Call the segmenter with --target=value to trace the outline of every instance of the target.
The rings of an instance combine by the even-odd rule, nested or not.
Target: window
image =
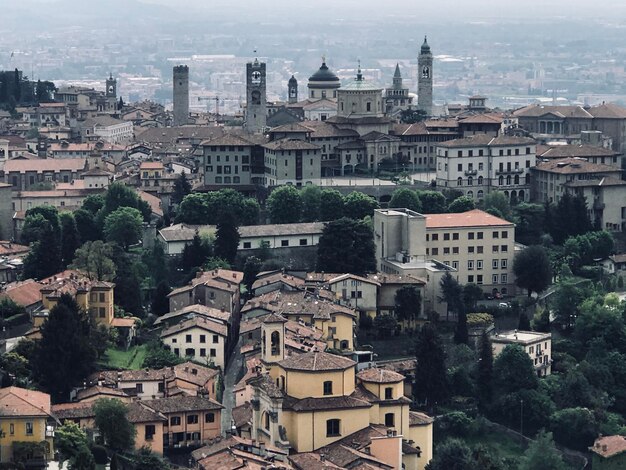
[[[308,240],[306,239],[300,239],[299,241],[299,245],[302,246],[306,246],[308,244]]]
[[[474,281],[474,275],[468,275],[468,283],[473,283]]]
[[[243,248],[246,249],[250,249],[251,247],[251,242],[244,242],[243,244]]]
[[[281,247],[288,247],[289,245],[289,240],[281,240]]]
[[[501,236],[501,238],[505,239],[508,238],[508,231],[502,231]]]
[[[393,387],[386,387],[385,390],[385,398],[386,400],[390,400],[393,399]]]
[[[454,269],[458,269],[459,263],[458,265],[458,261],[453,261],[452,264],[452,266]]]
[[[468,234],[468,238],[469,240],[473,240],[474,238],[474,234],[475,236],[474,232],[469,232]]]
[[[436,233],[432,234],[432,241],[438,241],[438,235],[439,234]]]
[[[105,301],[105,294],[103,293],[99,293],[99,301],[100,303],[104,303]]]
[[[185,356],[192,357],[196,356],[195,355],[195,349],[191,348],[187,348],[185,351]]]
[[[443,236],[444,241],[449,241],[450,239],[450,234],[448,233],[444,233]]]
[[[474,261],[472,260],[468,260],[467,265],[467,269],[469,270],[473,270],[474,268]]]
[[[506,245],[502,245],[501,248],[501,252],[507,252],[508,250],[508,246]]]
[[[495,253],[499,252],[499,246],[497,245],[493,245],[492,248],[492,252]]]
[[[499,237],[499,233],[498,231],[494,231],[492,234],[492,235],[494,239],[498,239]]]
[[[477,275],[477,283],[478,285],[482,285],[483,283],[483,275]]]
[[[494,284],[498,284],[498,274],[493,274],[492,277],[492,283]]]
[[[444,247],[443,249],[443,253],[444,255],[449,254],[450,254],[450,248],[448,247]]]
[[[452,239],[455,240],[459,240],[459,233],[453,233],[452,235]]]
[[[462,166],[463,166],[462,164],[458,164],[458,170],[459,172],[463,170]]]
[[[393,413],[386,413],[385,416],[385,426],[390,427],[394,427],[395,425],[395,414]]]
[[[211,412],[205,414],[205,423],[211,423],[215,422],[215,414]]]
[[[333,437],[340,436],[340,420],[338,419],[330,419],[326,421],[326,425],[327,429],[326,432],[327,437]]]
[[[478,240],[482,240],[483,238],[483,232],[477,232],[477,238]]]
[[[210,357],[216,357],[216,349],[212,348],[210,350]]]
[[[501,274],[501,283],[504,284],[508,283],[508,275],[506,274]]]
[[[152,440],[155,433],[156,432],[155,425],[145,425],[145,440],[148,441]]]
[[[468,253],[474,253],[474,246],[469,246],[468,249]]]
[[[200,335],[200,343],[206,343],[206,335]]]
[[[477,252],[478,254],[482,254],[483,252],[483,246],[477,246]]]
[[[187,415],[187,424],[198,424],[198,415],[196,414],[189,414],[191,415]]]
[[[500,265],[502,269],[506,269],[507,267],[507,259],[502,259]],[[496,262],[495,264],[497,265],[497,260],[495,260]]]
[[[219,343],[219,338],[217,334],[214,334],[212,337],[212,343],[215,344]]]
[[[200,357],[206,357],[206,348],[200,348]]]
[[[499,260],[496,259],[492,260],[492,269],[498,269],[498,261]]]
[[[9,430],[10,435],[14,435],[15,431],[14,423],[10,423]]]
[[[186,337],[186,343],[191,343],[192,341],[192,336],[191,334],[187,334]]]
[[[26,422],[25,425],[25,434],[28,436],[32,436],[33,434],[33,422]]]
[[[455,254],[459,254],[459,247],[453,247],[452,251],[454,255]]]
[[[263,416],[263,421],[264,429],[269,430],[270,428],[270,416],[268,412],[265,412]]]
[[[438,254],[438,248],[432,248],[432,254],[433,256],[437,256]]]
[[[483,268],[483,260],[477,260],[476,265],[477,270],[482,270]]]
[[[332,395],[333,391],[332,392],[333,386],[333,382],[331,381],[325,381],[323,384],[323,394],[326,395]]]
[[[143,384],[141,383],[137,383],[135,389],[136,387],[136,392],[139,393],[143,393]]]

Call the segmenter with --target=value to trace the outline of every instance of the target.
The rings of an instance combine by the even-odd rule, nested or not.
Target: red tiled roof
[[[371,368],[360,371],[356,376],[356,377],[363,381],[367,382],[380,383],[395,383],[403,381],[405,378],[404,376],[396,372],[390,370],[375,368]]]
[[[55,172],[66,171],[79,172],[85,169],[87,162],[87,160],[83,158],[70,158],[54,159],[50,158],[48,159],[29,159],[25,160],[19,159],[13,159],[5,162],[4,169],[5,174],[13,172],[18,172],[23,173],[33,171],[38,173],[49,172]]]
[[[478,209],[475,209],[470,211],[459,213],[425,214],[426,220],[426,229],[468,227],[491,226],[504,226],[502,225],[512,226],[513,223],[497,217]]]
[[[19,416],[49,416],[51,412],[50,395],[45,393],[16,387],[7,387],[0,390],[0,417]]]
[[[18,282],[7,285],[4,291],[0,294],[0,298],[8,298],[12,300],[17,304],[26,307],[36,304],[42,300],[40,289],[44,286],[37,281],[30,279],[22,282]]]
[[[356,364],[353,360],[340,356],[323,352],[312,352],[289,357],[279,362],[280,366],[285,369],[308,371],[323,371],[342,370],[350,368]]]
[[[609,458],[622,453],[626,451],[626,436],[616,435],[611,436],[606,436],[596,439],[593,446],[588,449],[602,457]]]

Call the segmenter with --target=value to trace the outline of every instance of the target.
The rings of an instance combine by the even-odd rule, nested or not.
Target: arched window
[[[271,355],[273,356],[280,355],[280,334],[278,331],[274,331],[271,335]]]
[[[498,183],[499,185],[503,185],[504,180],[502,174],[500,177],[499,175]]]
[[[471,177],[468,177],[467,184],[468,186],[472,186],[473,184],[473,177],[469,176]]]
[[[522,202],[526,201],[525,200],[525,194],[524,190],[520,190],[518,193],[518,200]]]
[[[483,183],[483,177],[481,176],[478,177],[478,181],[477,183],[478,185],[482,185]]]
[[[473,198],[473,191],[468,191],[467,193],[467,197],[474,199]]]
[[[480,199],[478,200],[483,199],[484,195],[484,194],[483,190],[479,190],[477,193],[477,198]]]
[[[511,185],[511,177],[509,174],[506,178],[506,183],[507,185]]]
[[[266,336],[265,332],[263,332],[262,337],[262,354],[266,354]]]
[[[457,186],[462,186],[462,179],[460,176],[457,180]]]
[[[519,185],[520,181],[519,175],[515,175],[514,180],[514,184]]]

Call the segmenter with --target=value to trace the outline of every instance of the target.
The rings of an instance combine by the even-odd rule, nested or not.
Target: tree
[[[104,231],[105,239],[109,242],[116,242],[126,250],[131,246],[141,241],[143,220],[140,212],[136,209],[129,207],[120,207],[105,217],[104,224]]]
[[[234,263],[236,256],[240,237],[235,217],[229,214],[224,214],[217,226],[215,242],[214,243],[214,256],[218,257],[225,260],[230,264]]]
[[[320,207],[322,190],[317,186],[313,185],[309,185],[301,189],[300,193],[302,204],[302,213],[301,218],[302,222],[314,222],[320,220]]]
[[[532,330],[539,332],[550,332],[550,310],[546,308],[538,308],[533,318],[532,323]]]
[[[506,346],[494,361],[493,370],[494,388],[501,394],[512,393],[522,389],[536,389],[538,386],[538,379],[532,361],[529,356],[522,347],[516,344],[512,344]]]
[[[202,265],[207,258],[212,254],[212,248],[210,242],[206,239],[201,238],[201,237],[197,231],[191,243],[186,244],[183,250],[181,260],[181,267],[185,272],[189,272],[192,268],[196,268]]]
[[[73,457],[69,463],[69,470],[94,470],[96,467],[96,463],[93,454],[87,446],[81,446]]]
[[[419,213],[422,209],[421,202],[419,197],[416,191],[406,188],[399,188],[394,191],[390,200],[389,205],[390,208],[405,208]]]
[[[115,264],[112,259],[113,257],[113,247],[109,244],[104,243],[100,240],[95,241],[88,241],[75,251],[75,255],[71,267],[85,273],[91,280],[108,281],[112,281],[115,277]]]
[[[477,468],[473,461],[470,448],[462,441],[458,439],[448,439],[436,447],[435,456],[425,467],[426,470],[473,470]]]
[[[457,344],[468,344],[469,340],[469,336],[467,322],[467,315],[464,308],[461,308],[457,316],[457,320],[454,335],[454,342]]]
[[[204,194],[197,193],[193,193],[185,196],[182,200],[177,210],[177,214],[175,220],[176,223],[182,223],[198,225],[207,224],[209,219],[209,208],[207,199]]]
[[[282,186],[273,190],[267,200],[266,204],[272,223],[279,224],[295,223],[300,221],[302,210],[302,201],[300,192],[294,186],[289,185]]]
[[[105,197],[101,194],[97,194],[93,195],[90,195],[85,198],[80,208],[89,212],[94,216],[97,214],[100,209],[104,206],[105,202]]]
[[[114,182],[109,187],[104,198],[104,205],[98,212],[98,220],[102,223],[108,215],[120,208],[124,207],[128,207],[136,209],[140,212],[144,221],[149,221],[152,213],[151,209],[147,202],[143,201],[135,191],[122,183]]]
[[[191,193],[192,189],[191,183],[189,181],[185,172],[183,171],[176,179],[174,183],[172,197],[171,195],[172,203],[177,205],[181,203],[185,196]]]
[[[375,248],[372,231],[367,222],[346,218],[326,223],[322,235],[319,239],[317,257],[317,270],[326,272],[347,273],[362,275],[376,270]]]
[[[437,191],[418,191],[417,193],[421,203],[422,213],[427,214],[432,214],[443,213],[447,212],[447,205],[445,196],[441,193]]]
[[[37,344],[34,356],[33,367],[33,373],[45,390],[52,395],[55,400],[67,399],[70,391],[74,386],[80,384],[94,369],[96,357],[96,351],[90,343],[90,327],[87,316],[84,312],[80,312],[79,306],[73,298],[67,294],[63,294],[56,305],[51,310],[48,318],[41,327],[41,338]]]
[[[169,470],[170,466],[165,460],[155,453],[148,447],[143,446],[134,456],[134,462],[135,460],[134,470]]]
[[[550,285],[552,277],[552,271],[549,258],[545,248],[539,245],[535,245],[526,248],[515,256],[513,265],[513,269],[516,279],[516,286],[527,289],[529,298],[532,292],[540,292]]]
[[[169,304],[169,300],[167,296],[171,291],[171,289],[165,280],[158,283],[153,293],[151,306],[151,310],[154,315],[160,316],[170,311]]]
[[[451,311],[457,313],[461,310],[463,301],[462,299],[463,289],[455,278],[454,279],[448,270],[441,279],[440,284],[440,289],[442,294],[438,301],[447,303],[446,319],[448,319],[448,313]]]
[[[446,374],[446,356],[442,341],[433,325],[429,324],[424,324],[417,334],[416,345],[416,377],[420,377],[415,386],[415,399],[420,403],[424,403],[430,412],[434,412],[436,405],[448,398],[448,386]]]
[[[519,470],[566,470],[566,466],[563,461],[559,453],[555,448],[551,433],[542,430],[535,436],[535,440],[531,442],[526,450],[520,463]]]
[[[57,208],[48,206],[42,206],[27,210],[22,235],[23,243],[31,243],[31,250],[24,260],[24,278],[42,279],[62,270],[61,247],[61,233]]]
[[[591,411],[585,408],[567,408],[553,413],[550,418],[550,429],[554,436],[555,441],[570,448],[584,452],[593,444],[598,435],[599,431],[598,425]]]
[[[584,196],[580,195],[573,196],[568,193],[564,193],[561,197],[556,207],[552,208],[550,205],[546,205],[546,221],[549,221],[550,234],[556,244],[561,244],[569,237],[575,235],[583,234],[592,230],[592,224],[589,217]]]
[[[373,216],[374,212],[379,206],[377,201],[372,197],[360,192],[354,191],[347,195],[344,199],[344,215],[349,218],[361,220],[368,216]]]
[[[462,301],[466,312],[474,312],[476,308],[477,302],[483,298],[483,292],[480,286],[476,284],[472,283],[468,283],[462,287]]]
[[[59,215],[61,230],[61,242],[62,264],[64,268],[70,264],[74,258],[75,251],[77,250],[80,245],[79,239],[79,235],[73,214],[69,212],[64,212]]]
[[[115,263],[115,281],[114,295],[116,304],[124,310],[138,316],[143,316],[143,310],[141,296],[141,285],[140,278],[137,272],[137,268],[129,254],[125,252],[121,246],[116,244],[112,246],[113,252],[112,258]]]
[[[75,422],[67,421],[61,426],[56,428],[54,438],[56,450],[59,452],[59,460],[61,464],[65,461],[74,459],[83,449],[87,449],[89,452],[89,441],[85,432]],[[95,468],[95,460],[93,466],[88,468]],[[82,456],[78,461],[83,461]],[[91,457],[93,460],[93,455]],[[71,464],[69,465],[73,468]]]
[[[93,408],[95,425],[104,439],[105,445],[113,451],[118,452],[124,451],[133,447],[136,433],[134,426],[128,420],[127,416],[128,412],[128,408],[126,404],[116,399],[110,399],[102,398],[95,401]]]
[[[322,189],[320,196],[319,220],[324,221],[330,221],[339,219],[344,216],[344,199],[340,192],[334,189]]]
[[[490,209],[495,209],[500,215],[498,216],[507,220],[511,221],[512,219],[511,209],[508,198],[500,191],[492,191],[487,194],[482,201],[480,205],[483,211],[489,212]]]
[[[243,271],[244,275],[243,280],[249,294],[252,295],[252,286],[255,281],[258,274],[261,270],[262,265],[262,261],[258,257],[252,256],[248,256],[244,264]]]
[[[203,196],[207,199],[208,215],[208,219],[203,223],[216,224],[227,214],[235,217],[237,225],[252,225],[257,223],[260,208],[258,202],[253,198],[245,198],[241,192],[229,188],[207,193]]]
[[[469,197],[465,196],[460,196],[452,201],[448,206],[448,212],[453,213],[460,213],[469,211],[475,209],[475,204],[473,199]]]
[[[205,261],[201,267],[202,271],[210,271],[218,269],[226,269],[228,270],[232,268],[231,264],[227,261],[221,258],[217,257],[208,257]]]
[[[521,311],[519,317],[518,326],[518,330],[521,331],[531,331],[531,325],[530,320],[527,315],[524,311]]]
[[[79,239],[83,242],[92,241],[100,239],[102,235],[97,223],[94,215],[90,212],[84,209],[79,209],[73,213],[77,230],[79,234]]]
[[[378,314],[373,321],[373,325],[377,332],[379,338],[388,338],[394,333],[398,326],[398,323],[395,317],[389,314]]]
[[[528,246],[541,244],[541,235],[550,232],[545,227],[545,222],[544,217],[545,213],[544,206],[537,204],[531,204],[522,202],[514,208],[514,217],[516,220],[515,235],[516,241]]]
[[[416,286],[410,285],[405,285],[397,290],[394,297],[395,303],[395,313],[398,320],[403,321],[408,321],[411,326],[413,321],[418,318],[420,314],[422,301],[420,291]]]
[[[493,351],[491,341],[486,330],[483,330],[480,342],[479,359],[477,375],[478,398],[481,409],[485,410],[491,402],[493,389],[492,385],[493,377]]]
[[[170,367],[182,363],[184,359],[182,359],[172,352],[164,347],[159,341],[154,341],[149,343],[146,351],[146,355],[141,366],[144,368],[157,369],[161,369],[165,367]]]

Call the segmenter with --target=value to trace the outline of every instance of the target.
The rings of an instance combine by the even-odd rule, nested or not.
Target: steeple
[[[358,67],[356,79],[358,81],[363,81],[363,77],[361,69],[361,63],[359,58],[358,63]]]
[[[427,37],[425,34],[423,45],[422,43],[421,50],[421,54],[430,54],[431,52],[430,47],[427,41]]]
[[[402,79],[401,74],[399,66],[399,62],[398,64],[397,62],[394,74],[394,78],[398,78]]]
[[[401,74],[399,66],[397,62],[394,74],[392,83],[394,89],[401,89],[403,80]]]

